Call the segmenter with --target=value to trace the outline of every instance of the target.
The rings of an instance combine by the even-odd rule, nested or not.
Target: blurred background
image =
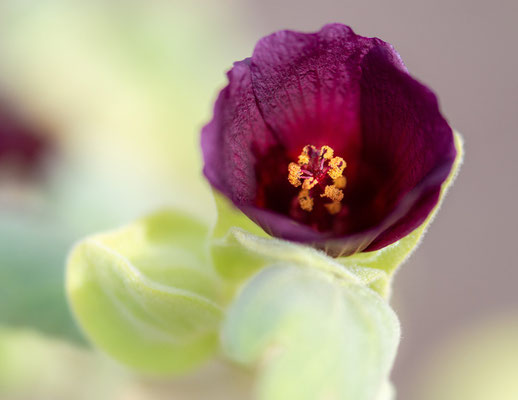
[[[214,211],[207,203],[208,189],[202,178],[198,145],[200,128],[208,121],[217,92],[226,82],[224,74],[233,61],[248,57],[257,39],[278,29],[317,30],[328,21],[349,24],[361,35],[379,37],[395,45],[411,73],[438,93],[443,114],[465,138],[466,158],[459,177],[420,248],[397,274],[392,302],[402,322],[403,336],[393,376],[400,400],[457,399],[518,399],[518,266],[515,260],[518,186],[516,160],[518,113],[518,57],[516,52],[518,3],[512,0],[485,2],[476,0],[396,1],[368,0],[219,0],[168,1],[164,0],[76,1],[0,0],[0,399],[67,399],[74,398],[141,399],[170,398],[173,387],[178,399],[230,398],[229,393],[217,394],[215,382],[232,372],[219,365],[210,365],[199,372],[208,392],[204,395],[193,377],[173,382],[159,382],[137,377],[87,348],[68,311],[63,288],[63,268],[67,250],[73,242],[90,233],[122,224],[161,206],[176,205],[209,221]]]

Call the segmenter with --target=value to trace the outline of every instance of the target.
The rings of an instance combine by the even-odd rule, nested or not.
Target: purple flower
[[[441,186],[451,170],[456,154],[452,130],[440,112],[436,97],[429,89],[410,76],[393,46],[378,39],[358,36],[348,26],[331,23],[315,34],[281,31],[261,39],[256,46],[252,57],[236,63],[228,74],[229,84],[221,92],[215,106],[213,120],[201,131],[205,175],[213,187],[229,198],[233,204],[271,235],[288,240],[309,244],[336,256],[380,249],[406,236],[423,222],[438,202]]]
[[[23,175],[34,175],[39,173],[44,159],[51,147],[49,141],[44,138],[36,127],[29,124],[26,120],[16,113],[10,105],[4,100],[0,99],[0,170],[9,169],[10,172]]]

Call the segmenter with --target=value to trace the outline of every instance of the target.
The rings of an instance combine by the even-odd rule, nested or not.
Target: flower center
[[[288,181],[295,187],[301,187],[298,197],[300,208],[308,212],[312,212],[314,205],[314,196],[320,192],[320,197],[327,198],[331,201],[325,204],[327,211],[331,214],[337,214],[342,208],[341,202],[344,196],[343,191],[346,185],[346,178],[342,175],[347,163],[340,157],[334,157],[334,150],[328,146],[322,146],[319,151],[314,145],[306,145],[302,151],[298,158],[298,163],[293,162],[288,165]]]

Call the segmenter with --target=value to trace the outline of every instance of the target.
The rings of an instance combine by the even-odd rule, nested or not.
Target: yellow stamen
[[[334,157],[329,161],[329,165],[330,169],[329,168],[328,175],[333,179],[337,179],[342,175],[344,170],[346,166],[346,162],[340,157]]]
[[[335,186],[333,185],[326,185],[324,194],[321,194],[321,197],[327,197],[333,201],[335,202],[339,202],[343,199],[344,195],[342,191]]]
[[[334,215],[340,212],[342,207],[341,203],[337,201],[331,203],[325,204],[325,206],[328,212],[332,215]]]
[[[303,182],[302,187],[305,190],[309,190],[316,186],[318,184],[318,180],[314,178],[309,178]]]
[[[309,156],[306,154],[301,154],[300,156],[299,154],[298,161],[299,165],[305,165],[309,163]]]
[[[298,164],[291,162],[288,167],[289,174],[288,179],[290,183],[291,184],[296,187],[300,186],[301,184],[300,178],[302,171],[301,173],[301,168]]]
[[[299,155],[298,160],[299,165],[305,165],[309,163],[310,158],[309,153],[310,149],[316,152],[316,147],[312,145],[306,145],[303,149],[301,154]]]
[[[321,147],[320,156],[325,159],[330,160],[332,159],[334,154],[334,150],[331,147],[327,146],[323,146]]]
[[[299,203],[301,208],[304,210],[309,212],[313,210],[314,201],[309,194],[309,191],[307,190],[302,189],[299,194],[298,197]]]
[[[298,187],[302,186],[298,195],[298,201],[302,210],[310,212],[314,209],[314,200],[310,193],[318,184],[321,188],[330,179],[325,176],[326,173],[333,181],[333,183],[325,186],[324,193],[319,196],[329,198],[331,202],[324,205],[329,213],[334,215],[340,212],[342,208],[341,202],[344,196],[343,189],[346,187],[347,181],[343,174],[346,164],[345,160],[340,157],[334,157],[334,150],[329,146],[323,146],[318,150],[314,145],[306,145],[298,157],[298,163],[293,162],[288,165],[288,180],[293,187]]]
[[[347,182],[346,178],[342,175],[343,176],[340,176],[336,179],[334,181],[334,185],[339,189],[344,189],[346,186],[346,182]]]

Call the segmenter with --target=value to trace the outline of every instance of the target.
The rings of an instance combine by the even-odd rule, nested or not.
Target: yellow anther
[[[317,152],[317,148],[313,145],[306,145],[305,147],[304,145],[303,151],[304,153],[309,154],[310,150],[314,151],[312,152]]]
[[[340,212],[342,208],[342,206],[340,202],[336,201],[331,203],[325,204],[325,206],[328,212],[332,215],[334,215]]]
[[[308,179],[307,179],[303,182],[302,187],[305,190],[310,190],[318,184],[318,180],[313,177]]]
[[[347,181],[345,177],[343,175],[334,180],[334,185],[339,189],[344,189],[346,186]]]
[[[298,156],[298,164],[301,165],[305,165],[309,163],[309,156],[306,154],[303,153]]]
[[[320,157],[321,157],[325,159],[330,160],[332,159],[334,154],[334,150],[331,147],[327,146],[322,146],[320,152]]]
[[[303,149],[300,155],[299,154],[298,161],[299,165],[305,165],[309,163],[310,159],[310,150],[314,151],[315,152],[317,151],[316,147],[312,145],[306,145]]]
[[[342,175],[344,170],[346,166],[346,162],[340,157],[334,157],[329,161],[329,165],[330,169],[329,168],[328,175],[333,179],[337,179]]]
[[[290,183],[291,184],[296,187],[300,186],[301,184],[300,178],[302,171],[301,173],[301,168],[298,164],[291,162],[288,167],[289,174],[288,179]]]
[[[343,199],[344,195],[342,191],[335,186],[333,185],[327,185],[325,188],[325,192],[320,196],[323,197],[327,197],[333,201],[335,202],[339,202]]]
[[[309,194],[309,191],[307,190],[302,189],[299,194],[298,197],[300,207],[304,210],[309,212],[313,210],[314,201]]]
[[[341,202],[344,197],[343,190],[346,186],[347,181],[343,174],[346,164],[345,160],[340,157],[334,157],[334,150],[329,146],[322,146],[318,149],[312,145],[306,145],[298,157],[298,163],[293,162],[288,165],[288,182],[295,187],[301,187],[298,197],[298,202],[302,210],[310,212],[314,209],[315,204],[310,192],[313,191],[313,195],[316,196],[316,191],[321,192],[320,188],[326,185],[323,193],[319,197],[328,198],[331,202],[323,205],[330,214],[336,214],[340,212],[342,208]],[[319,208],[322,203],[318,203]],[[318,186],[318,189],[313,189]]]

